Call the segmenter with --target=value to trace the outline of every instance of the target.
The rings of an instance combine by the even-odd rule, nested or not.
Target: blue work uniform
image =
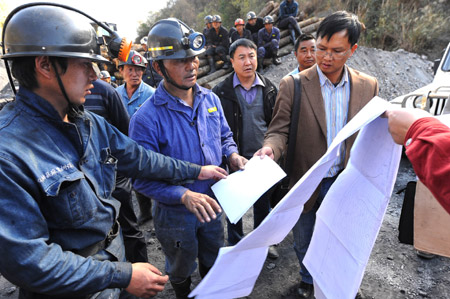
[[[119,86],[116,89],[119,93],[126,108],[130,117],[136,112],[139,108],[148,98],[154,94],[155,90],[154,88],[142,81],[139,86],[137,90],[133,93],[131,100],[128,96],[126,89],[126,83]]]
[[[144,149],[112,126],[103,118],[87,111],[69,115],[70,122],[65,122],[49,102],[21,86],[15,100],[0,111],[0,140],[9,142],[0,142],[0,257],[0,273],[26,293],[36,292],[59,297],[66,295],[74,296],[92,294],[105,289],[116,289],[111,296],[115,298],[120,289],[129,286],[132,270],[131,262],[126,264],[122,238],[112,238],[110,245],[92,254],[86,254],[86,249],[105,240],[110,233],[119,212],[120,203],[111,196],[115,186],[116,173],[129,177],[152,178],[170,180],[174,183],[182,183],[187,179],[197,178],[200,171],[200,166],[175,160]]]
[[[165,89],[164,84],[160,84],[155,93],[138,111],[130,120],[129,136],[147,148],[165,155],[201,165],[222,165],[225,158],[238,151],[230,129],[227,123],[218,97],[209,90],[196,84],[193,88],[194,95],[193,108],[178,98],[173,96]],[[147,196],[156,199],[156,208],[154,222],[157,237],[161,243],[166,259],[166,270],[172,283],[179,283],[186,280],[196,268],[196,260],[198,256],[200,264],[207,268],[212,266],[220,248],[224,242],[222,218],[221,212],[217,218],[208,223],[201,223],[181,202],[181,198],[187,190],[205,194],[215,199],[211,186],[215,180],[196,181],[188,184],[175,186],[156,180],[143,180],[139,179],[134,182],[135,189]]]

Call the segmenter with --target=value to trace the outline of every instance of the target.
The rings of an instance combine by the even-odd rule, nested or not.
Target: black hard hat
[[[214,15],[212,19],[212,22],[216,22],[221,23],[222,21],[221,17],[219,16],[221,15]]]
[[[21,9],[14,13],[5,25],[4,32],[4,44],[5,54],[0,57],[7,60],[14,57],[33,56],[50,56],[76,58],[85,58],[96,61],[105,62],[110,62],[100,55],[100,43],[97,38],[97,34],[87,18],[76,12],[60,7],[48,5],[41,5],[37,6],[32,6]]]
[[[147,45],[150,56],[153,61],[168,59],[182,59],[197,56],[204,52],[205,38],[201,33],[196,32],[180,20],[173,18],[165,19],[159,21],[153,25],[149,32]]]
[[[247,16],[247,20],[256,19],[257,17],[255,13],[256,12],[251,11],[249,13],[248,11],[246,18]]]
[[[144,68],[146,68],[147,64],[147,60],[140,54],[137,52],[133,50],[131,50],[128,57],[127,61],[125,62],[120,61],[119,64],[119,66],[128,65],[133,65],[138,66]]]
[[[206,15],[204,19],[206,25],[207,24],[212,23],[212,21],[213,17],[210,15]]]
[[[263,20],[263,23],[266,24],[273,24],[274,22],[273,18],[269,15],[267,16],[265,16]]]

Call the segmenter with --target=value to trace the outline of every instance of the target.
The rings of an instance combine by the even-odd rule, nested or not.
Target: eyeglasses
[[[332,58],[339,59],[343,59],[351,50],[350,48],[349,50],[342,52],[340,52],[333,50],[331,52],[321,49],[317,48],[319,49],[316,49],[316,56],[322,58],[326,57],[328,55]]]

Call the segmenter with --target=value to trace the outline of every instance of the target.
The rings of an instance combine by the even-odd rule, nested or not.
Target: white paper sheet
[[[269,189],[276,183],[287,175],[280,166],[271,159],[262,159],[259,157],[254,157],[247,162],[243,171],[238,171],[228,176],[226,180],[222,180],[213,185],[212,189],[222,207],[231,223],[235,224],[258,199]]]
[[[314,279],[315,291],[315,298],[354,298],[361,283],[368,260],[379,230],[394,186],[401,155],[401,146],[395,144],[388,133],[387,119],[378,118],[363,129],[354,145],[349,163],[328,192],[317,214],[314,232],[310,246],[303,262]]]
[[[384,112],[390,104],[378,97],[374,97],[358,115],[354,117],[336,137],[341,142],[334,142],[327,152],[296,184],[291,190],[277,205],[259,226],[234,246],[221,249],[214,265],[207,275],[189,296],[198,296],[195,298],[230,298],[243,297],[249,295],[262,268],[268,251],[268,246],[282,241],[296,223],[303,209],[303,205],[307,201],[335,160],[337,156],[340,143]],[[364,158],[368,158],[365,148],[360,148],[355,156],[360,155]],[[381,135],[391,137],[385,127]],[[380,148],[385,139],[381,139],[379,144],[372,149]],[[378,184],[381,190],[390,190]],[[342,265],[341,272],[347,268]],[[373,160],[372,164],[381,163]],[[379,125],[377,121],[375,128]],[[368,167],[370,163],[365,163]],[[349,197],[354,196],[349,193]],[[377,229],[371,228],[372,231]]]

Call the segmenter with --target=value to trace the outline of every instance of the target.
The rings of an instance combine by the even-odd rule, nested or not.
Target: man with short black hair
[[[226,119],[233,133],[234,139],[241,154],[248,159],[252,157],[255,151],[261,147],[264,139],[264,135],[271,120],[277,94],[277,88],[271,81],[260,74],[256,73],[257,63],[257,47],[251,40],[245,39],[239,39],[230,46],[230,59],[233,66],[234,70],[226,79],[214,87],[213,92],[217,94],[220,98]],[[254,214],[254,229],[258,226],[268,214],[270,210],[270,194],[266,193],[257,200],[253,206]],[[242,220],[233,226],[228,220],[228,241],[229,245],[235,245],[243,236]],[[277,258],[278,254],[274,246],[269,246],[269,258]]]
[[[292,171],[289,175],[291,188],[326,152],[328,147],[341,129],[378,93],[378,83],[375,78],[346,66],[346,61],[351,57],[358,47],[357,42],[364,26],[354,14],[343,11],[338,11],[328,16],[321,22],[317,31],[316,54],[317,65],[293,76],[301,81],[301,95],[300,114],[298,118],[298,127],[296,140],[287,140],[289,132],[294,93],[294,79],[290,76],[284,77],[281,81],[273,119],[266,134],[263,147],[255,154],[263,157],[266,155],[273,159],[278,160],[287,147],[287,142],[295,142],[295,151]],[[330,187],[345,167],[349,159],[351,148],[356,138],[356,134],[347,139],[340,149],[339,157],[332,166],[311,198],[305,203],[303,212],[297,223],[293,228],[294,246],[300,265],[301,284],[297,290],[299,298],[309,298],[313,291],[313,279],[302,262],[310,243],[313,232],[317,211]]]
[[[316,54],[315,56],[316,51],[315,38],[310,34],[302,34],[295,42],[294,50],[294,54],[296,57],[298,63],[298,67],[292,71],[289,75],[293,75],[311,67],[315,64],[316,60]]]

